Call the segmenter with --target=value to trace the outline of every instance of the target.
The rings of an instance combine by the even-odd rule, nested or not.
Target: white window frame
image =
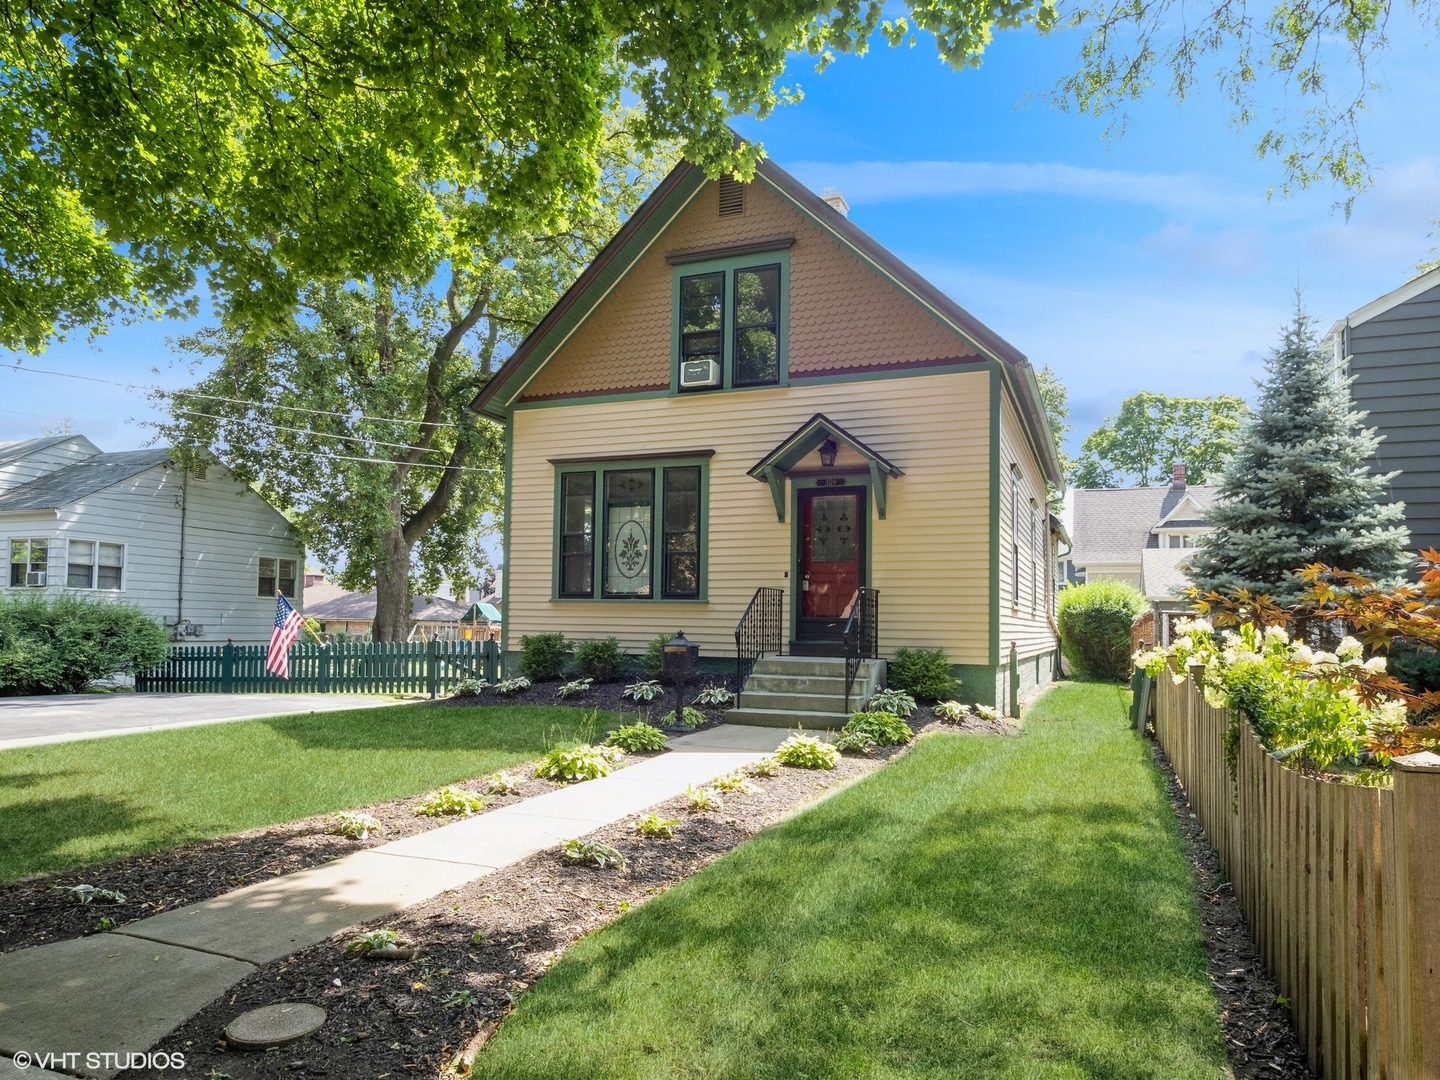
[[[1032,497],[1030,501],[1030,535],[1031,573],[1031,591],[1030,604],[1032,615],[1038,612],[1039,586],[1041,567],[1039,551],[1039,535],[1038,531],[1039,509],[1037,500]]]
[[[65,577],[63,585],[66,589],[78,591],[115,593],[124,592],[127,578],[127,545],[121,542],[101,540],[82,536],[63,536],[65,543]],[[80,565],[71,558],[71,547],[72,543],[87,543],[92,545],[90,567],[90,584],[86,586],[71,585],[69,579],[70,565]],[[99,582],[101,566],[99,559],[101,546],[120,548],[120,562],[118,568],[120,572],[119,584],[115,588],[102,587]]]
[[[289,562],[293,567],[290,579],[292,585],[290,592],[284,594],[288,600],[296,600],[296,592],[300,582],[300,560],[293,558],[276,555],[259,555],[257,566],[257,596],[273,599],[284,577],[280,572],[283,564]],[[274,588],[269,591],[261,589],[260,583],[266,579],[265,562],[272,562],[274,573],[270,580],[274,581]]]
[[[13,544],[18,543],[26,543],[25,582],[19,585],[12,584],[10,574],[14,571],[7,571],[5,582],[7,588],[48,588],[51,561],[50,557],[51,538],[45,537],[22,536],[8,538],[6,544],[7,562],[10,567],[16,565],[13,561]],[[33,553],[35,544],[43,544],[46,552],[45,572],[47,576],[45,585],[28,585],[28,579],[33,570]]]

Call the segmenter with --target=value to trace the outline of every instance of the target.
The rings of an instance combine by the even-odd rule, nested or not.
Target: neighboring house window
[[[1039,580],[1041,573],[1038,531],[1038,507],[1036,501],[1032,499],[1030,505],[1030,547],[1031,569],[1031,588],[1030,605],[1033,614],[1038,610]]]
[[[745,260],[730,260],[706,264],[703,269],[686,266],[678,276],[676,310],[676,335],[679,371],[683,374],[677,388],[686,392],[725,388],[776,385],[781,381],[785,366],[783,305],[789,252],[782,252],[779,260],[757,265],[739,265]]]
[[[297,560],[260,557],[259,562],[259,570],[257,596],[274,597],[277,592],[293,599],[295,595]]]
[[[1012,557],[1012,606],[1018,606],[1020,602],[1019,526],[1020,478],[1018,467],[1012,464],[1011,506],[1010,519],[1011,523]]]
[[[49,540],[43,539],[11,540],[10,571],[10,587],[43,587],[47,582],[47,575]]]
[[[66,587],[74,589],[95,589],[118,591],[122,588],[122,580],[124,561],[124,546],[120,544],[71,539],[67,543],[67,568]]]
[[[658,465],[641,467],[628,464],[610,469],[599,467],[564,471],[560,474],[557,531],[556,593],[561,599],[594,598],[599,578],[599,595],[608,599],[700,599],[703,552],[702,465]],[[598,545],[595,534],[597,520],[601,528]]]
[[[1187,534],[1169,534],[1168,539],[1168,547],[1172,549],[1189,548],[1193,548],[1195,537]]]

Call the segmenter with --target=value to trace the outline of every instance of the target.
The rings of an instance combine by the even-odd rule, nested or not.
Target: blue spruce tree
[[[1298,295],[1294,317],[1267,363],[1256,410],[1241,429],[1236,452],[1221,472],[1218,498],[1208,515],[1216,530],[1200,541],[1189,576],[1200,589],[1230,592],[1242,587],[1288,602],[1303,589],[1294,573],[1306,564],[1318,562],[1388,581],[1404,574],[1409,532],[1403,524],[1404,503],[1385,503],[1387,483],[1395,474],[1376,475],[1367,466],[1381,439],[1352,407],[1347,382],[1334,371],[1329,352],[1317,344],[1314,320],[1303,311]]]

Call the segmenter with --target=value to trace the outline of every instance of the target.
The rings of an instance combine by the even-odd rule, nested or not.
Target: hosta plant
[[[835,749],[843,753],[855,753],[864,754],[873,750],[876,745],[875,739],[868,732],[861,730],[854,731],[843,731],[833,744]]]
[[[478,696],[482,691],[490,685],[485,679],[467,678],[457,682],[450,693],[452,697]]]
[[[724,706],[734,700],[735,695],[725,687],[712,686],[702,689],[694,700],[695,704],[710,706]]]
[[[748,767],[749,774],[754,777],[771,778],[780,775],[781,767],[774,757],[766,757]]]
[[[328,834],[345,836],[352,839],[365,840],[371,832],[379,832],[382,828],[380,821],[371,815],[356,811],[342,811],[331,818],[326,830]]]
[[[561,782],[570,783],[592,780],[609,775],[625,754],[619,747],[605,746],[581,745],[573,747],[556,747],[546,754],[534,770],[534,775],[538,778]]]
[[[651,702],[663,696],[665,690],[658,680],[642,680],[626,686],[622,692],[622,697],[637,702]]]
[[[756,787],[747,779],[743,772],[737,770],[711,781],[711,786],[714,790],[724,793],[745,794],[752,793]]]
[[[598,841],[590,841],[577,838],[566,841],[563,854],[571,862],[594,865],[602,868],[611,865],[623,870],[628,866],[624,856],[615,848]]]
[[[454,815],[467,816],[484,809],[484,800],[482,796],[468,792],[454,786],[446,786],[424,795],[417,804],[415,811],[416,815],[433,817]]]
[[[847,722],[841,732],[841,736],[861,734],[868,737],[874,744],[885,746],[903,745],[913,739],[913,731],[906,722],[895,715],[885,712],[870,711],[855,713]]]
[[[839,754],[835,747],[816,738],[797,733],[786,739],[776,751],[774,757],[780,764],[791,767],[813,769],[834,769],[838,762]]]
[[[579,678],[562,684],[556,691],[557,698],[565,699],[583,694],[592,688],[592,678]]]
[[[516,795],[522,792],[523,778],[501,770],[487,778],[487,793],[497,795]]]
[[[347,955],[360,956],[373,952],[396,949],[399,940],[397,932],[390,929],[381,929],[361,933],[352,938],[345,949]]]
[[[973,707],[975,713],[988,722],[993,723],[998,723],[1001,718],[998,710],[991,706],[981,704],[977,704]]]
[[[916,707],[915,698],[905,691],[896,689],[886,689],[877,692],[870,697],[869,708],[871,712],[887,713],[897,717],[905,718],[910,716]]]
[[[688,809],[694,812],[719,811],[723,809],[723,802],[713,789],[706,787],[696,788],[692,785],[688,785],[685,794]]]
[[[656,751],[664,749],[667,741],[666,735],[659,729],[643,722],[620,727],[610,733],[606,740],[607,745],[618,747],[628,753],[638,753]]]
[[[636,820],[634,827],[637,834],[644,837],[665,839],[673,837],[676,826],[680,824],[678,819],[663,818],[652,811]]]
[[[124,894],[116,890],[96,887],[88,884],[81,884],[69,887],[54,886],[70,893],[78,904],[87,905],[93,902],[124,903],[126,899]]]
[[[957,701],[949,700],[936,703],[933,707],[934,713],[942,720],[952,723],[960,723],[965,719],[969,711],[967,706]]]
[[[677,725],[675,711],[667,712],[661,721],[663,726],[681,726],[690,728],[697,727],[704,723],[706,719],[703,713],[692,707],[686,706],[683,710],[683,720]]]
[[[529,688],[532,680],[522,675],[502,680],[495,685],[496,692],[502,695],[509,696]]]

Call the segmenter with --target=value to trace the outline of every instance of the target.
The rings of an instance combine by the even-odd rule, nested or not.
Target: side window
[[[593,472],[561,474],[559,595],[563,597],[593,597],[593,576],[595,477]]]
[[[296,560],[286,559],[279,559],[278,564],[278,579],[277,586],[280,592],[288,598],[293,599],[296,591],[297,565]]]
[[[295,596],[297,569],[297,560],[262,557],[259,560],[259,571],[257,587],[257,596],[274,597],[277,592],[291,599]]]
[[[67,572],[66,584],[68,588],[93,589],[95,584],[95,570],[94,561],[96,544],[92,541],[70,539],[68,543]]]
[[[10,587],[44,587],[48,580],[48,556],[49,542],[47,538],[11,540],[10,568]]]
[[[700,524],[700,468],[692,467],[664,468],[664,564],[662,595],[668,598],[697,598],[699,594]]]
[[[97,589],[117,591],[123,588],[124,556],[124,546],[120,544],[100,542],[98,548]]]
[[[1030,503],[1030,547],[1031,577],[1030,604],[1032,613],[1038,610],[1039,588],[1039,582],[1041,567],[1039,548],[1038,507],[1036,500],[1032,499]]]
[[[274,597],[276,592],[277,570],[277,559],[262,557],[259,560],[259,570],[257,590],[258,595],[264,597]]]
[[[1012,583],[1012,606],[1018,606],[1020,602],[1020,585],[1019,536],[1020,521],[1019,516],[1020,490],[1020,474],[1017,466],[1012,465],[1011,478],[1010,522],[1011,527]]]

